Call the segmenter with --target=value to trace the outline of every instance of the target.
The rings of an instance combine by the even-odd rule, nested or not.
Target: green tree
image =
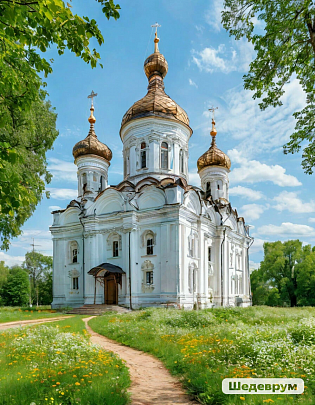
[[[9,267],[6,266],[4,261],[0,261],[0,290],[5,283],[6,283],[8,275],[9,275]]]
[[[52,289],[52,279],[49,278],[48,274],[52,272],[53,261],[52,257],[43,255],[43,254],[33,251],[25,254],[25,260],[22,265],[23,269],[27,271],[30,276],[31,286],[31,292],[32,302],[38,306],[40,302],[39,297],[41,290],[48,290],[50,285]],[[49,285],[44,285],[46,283]],[[50,300],[49,304],[52,302]]]
[[[260,269],[264,281],[269,283],[270,286],[275,288],[278,290],[273,292],[273,296],[272,300],[274,303],[279,293],[279,305],[289,305],[292,307],[297,305],[297,298],[296,294],[297,284],[297,271],[294,271],[296,264],[302,262],[304,254],[302,247],[302,243],[298,240],[290,240],[283,243],[279,241],[275,242],[264,242],[264,260],[261,262]]]
[[[296,77],[299,81],[306,95],[307,104],[305,108],[293,114],[297,121],[295,131],[291,136],[290,140],[284,147],[284,153],[295,153],[301,149],[301,143],[306,144],[303,150],[302,165],[306,173],[311,174],[315,163],[315,74],[314,66],[315,60],[315,4],[313,0],[224,0],[225,9],[222,13],[222,19],[223,25],[237,40],[244,37],[253,44],[257,54],[250,66],[248,74],[244,76],[244,88],[254,91],[254,99],[258,98],[262,99],[259,105],[261,109],[265,109],[269,106],[278,106],[282,105],[281,97],[284,93],[284,85]],[[256,21],[260,21],[263,25],[262,31],[255,28]]]
[[[4,248],[8,247],[9,239],[20,234],[20,228],[33,213],[37,204],[42,198],[46,183],[50,182],[51,176],[47,170],[46,151],[52,148],[53,143],[59,132],[55,129],[56,121],[56,116],[49,102],[45,100],[45,93],[40,90],[38,100],[33,102],[29,111],[12,107],[5,124],[0,130],[2,145],[7,145],[7,154],[4,148],[2,156],[0,151],[0,229],[1,241]]]
[[[52,303],[53,299],[53,295],[52,284],[53,278],[52,271],[44,271],[39,279],[37,283],[39,295],[39,299],[38,301],[39,305],[49,305]]]
[[[315,306],[315,250],[314,247],[312,251],[309,249],[302,262],[296,265],[294,270],[297,272],[297,290],[296,292],[298,305],[305,306]]]
[[[21,268],[17,266],[9,270],[10,271],[6,282],[3,286],[1,290],[1,295],[4,305],[11,306],[24,306],[28,304],[29,296],[29,277],[26,271]]]
[[[60,0],[35,0],[30,2],[11,0],[0,0],[0,238],[3,248],[7,249],[11,238],[21,234],[20,228],[33,212],[42,197],[45,186],[43,179],[48,183],[50,178],[45,157],[47,150],[51,149],[54,140],[58,134],[55,128],[56,115],[45,98],[47,94],[40,89],[45,85],[39,77],[39,72],[46,76],[52,72],[53,59],[46,60],[42,55],[50,46],[55,45],[59,54],[63,54],[67,48],[95,68],[100,57],[96,49],[90,49],[90,40],[94,38],[100,45],[105,41],[95,20],[79,16],[71,11],[71,5]],[[96,0],[107,18],[119,18],[119,5],[115,5],[113,0]],[[21,167],[29,167],[28,173],[22,173]]]

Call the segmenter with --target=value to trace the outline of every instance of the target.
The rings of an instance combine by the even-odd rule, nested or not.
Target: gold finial
[[[215,138],[217,134],[217,131],[215,127],[215,110],[216,110],[219,108],[217,107],[212,106],[209,110],[210,111],[212,111],[212,129],[210,133],[210,134],[212,137],[212,144],[215,143]]]
[[[89,118],[88,119],[88,120],[90,124],[94,124],[96,121],[96,119],[93,114],[94,110],[94,106],[93,105],[90,109],[91,113]]]
[[[215,122],[212,118],[212,129],[210,133],[212,137],[213,140],[213,142],[217,134],[217,131],[215,127]]]
[[[96,120],[93,114],[94,110],[94,107],[93,98],[97,96],[97,93],[94,93],[93,89],[90,95],[88,95],[88,98],[92,99],[91,100],[91,107],[90,109],[91,113],[89,118],[88,119],[88,120],[90,124],[94,124],[96,121]]]
[[[155,48],[154,53],[159,53],[158,45],[159,39],[157,36],[157,28],[162,26],[160,25],[156,22],[156,23],[151,26],[152,27],[156,29],[155,32],[155,39],[154,37]]]

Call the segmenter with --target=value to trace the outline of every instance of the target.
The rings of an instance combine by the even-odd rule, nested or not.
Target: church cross
[[[93,108],[93,98],[97,96],[97,93],[94,93],[93,89],[90,95],[88,95],[88,98],[92,99],[91,100],[91,105]]]
[[[215,110],[219,109],[217,108],[219,107],[215,107],[213,106],[207,110],[212,111],[212,118],[214,122],[215,116]]]
[[[157,23],[157,22],[154,24],[150,26],[154,28],[155,28],[155,32],[157,33],[158,26],[159,27],[160,27],[162,26]]]

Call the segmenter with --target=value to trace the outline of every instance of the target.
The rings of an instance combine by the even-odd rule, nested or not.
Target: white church
[[[197,164],[201,187],[189,186],[188,169],[188,143],[192,134],[187,113],[165,93],[163,80],[168,70],[167,61],[157,48],[159,40],[155,34],[155,51],[145,60],[144,70],[148,80],[148,92],[142,99],[134,103],[123,117],[119,136],[123,144],[124,178],[117,186],[108,186],[108,173],[113,152],[96,137],[93,98],[89,117],[90,129],[87,137],[74,146],[73,154],[78,170],[78,197],[69,204],[66,209],[53,212],[53,224],[50,228],[53,240],[53,308],[64,307],[78,307],[89,304],[116,304],[133,308],[169,305],[187,309],[220,306],[251,306],[251,297],[248,253],[252,240],[244,220],[229,203],[229,173],[231,165],[229,157],[216,146],[216,131],[214,118],[212,122],[212,142],[210,148],[198,159]]]

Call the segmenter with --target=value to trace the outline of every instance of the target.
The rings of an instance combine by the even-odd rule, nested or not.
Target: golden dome
[[[212,166],[219,166],[224,167],[229,170],[231,166],[231,162],[229,157],[217,147],[215,139],[217,132],[215,126],[215,122],[216,121],[212,120],[212,130],[210,133],[212,137],[212,142],[210,148],[198,159],[197,164],[198,172],[205,167]]]
[[[192,134],[192,130],[189,126],[189,119],[187,113],[173,100],[165,93],[163,79],[166,75],[168,70],[168,64],[163,55],[159,52],[158,45],[159,39],[156,32],[154,41],[155,43],[155,52],[146,59],[144,65],[144,71],[149,81],[148,92],[145,97],[134,103],[132,107],[124,114],[122,121],[121,128],[127,123],[133,119],[142,117],[155,116],[177,120],[188,126]]]
[[[109,163],[112,158],[112,152],[108,146],[99,141],[95,133],[94,126],[96,120],[93,114],[94,110],[93,104],[90,110],[91,114],[88,120],[90,123],[90,130],[87,137],[84,140],[77,142],[73,148],[73,155],[76,160],[79,156],[88,155],[95,155],[103,158]]]

